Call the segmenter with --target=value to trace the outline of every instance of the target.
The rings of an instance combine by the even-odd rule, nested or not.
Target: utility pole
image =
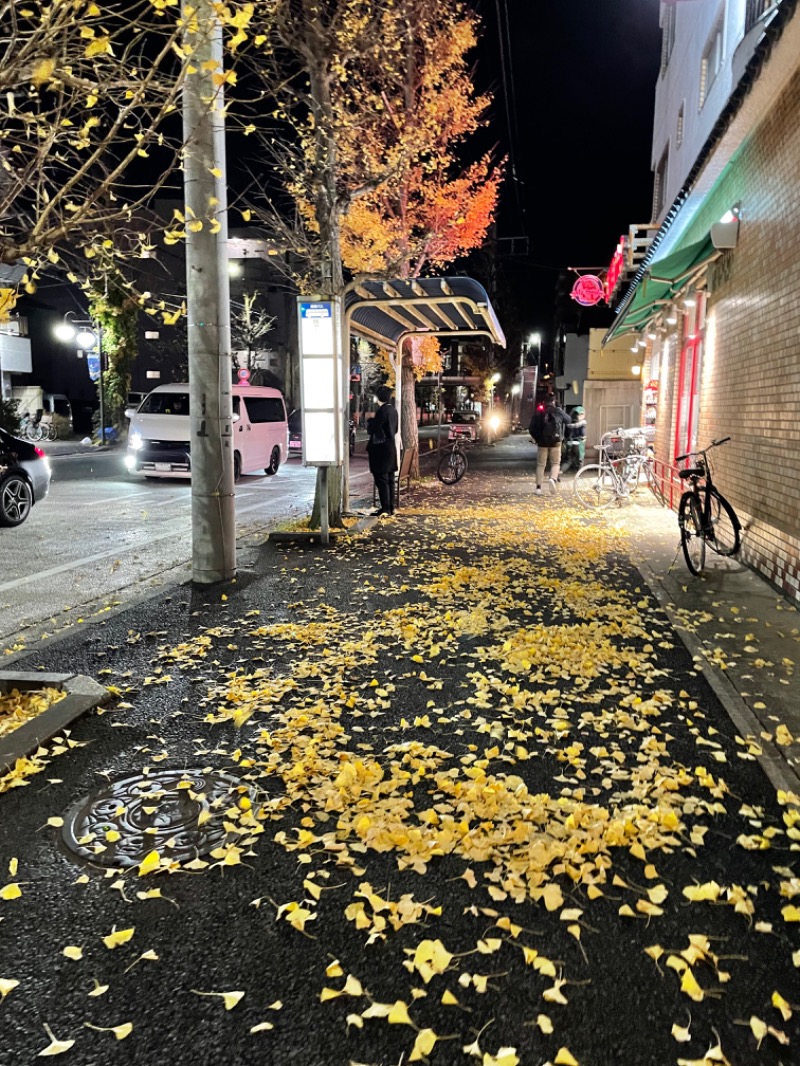
[[[191,6],[184,0],[185,39],[194,69],[186,75],[183,93],[184,169],[187,286],[187,320],[190,396],[192,487],[192,579],[202,585],[232,578],[236,574],[235,513],[232,438],[230,307],[227,241],[227,202],[225,168],[224,94],[219,80],[223,72],[223,34],[210,0],[200,0]]]

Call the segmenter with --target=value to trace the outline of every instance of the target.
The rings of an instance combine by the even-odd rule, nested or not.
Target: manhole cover
[[[206,854],[235,837],[224,828],[224,812],[244,794],[236,791],[241,785],[241,780],[223,773],[194,770],[167,770],[151,776],[136,775],[123,778],[80,800],[65,815],[62,837],[68,849],[83,859],[98,865],[110,867],[129,867],[137,864],[153,849],[163,856],[181,862]]]

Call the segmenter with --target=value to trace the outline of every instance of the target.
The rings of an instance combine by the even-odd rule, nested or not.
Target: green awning
[[[692,275],[698,272],[706,263],[718,254],[709,235],[702,240],[687,246],[650,264],[632,297],[622,309],[607,335],[607,339],[620,332],[639,330],[648,322],[661,306],[668,304]]]

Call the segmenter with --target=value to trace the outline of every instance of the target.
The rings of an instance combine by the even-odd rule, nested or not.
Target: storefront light
[[[634,364],[631,368],[631,372],[633,376],[638,377],[641,375],[641,371],[642,369],[640,364]]]
[[[658,334],[654,331],[652,331],[648,333],[648,338],[651,340],[656,340],[658,336]]]
[[[675,325],[678,319],[676,314],[673,313],[667,316],[666,321],[668,325]]]
[[[684,307],[689,308],[696,306],[696,299],[693,297],[688,297],[683,300]]]

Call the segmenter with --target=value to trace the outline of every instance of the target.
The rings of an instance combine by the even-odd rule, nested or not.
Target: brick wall
[[[800,197],[797,192],[800,167],[800,74],[799,70],[768,116],[742,145],[682,238],[682,243],[701,238],[735,201],[741,201],[742,217],[738,246],[709,267],[709,302],[700,396],[699,443],[731,434],[731,443],[713,453],[715,480],[734,506],[744,525],[743,558],[795,601],[800,603]],[[657,445],[659,457],[671,456],[677,403],[674,394],[678,357],[671,347],[668,375],[662,374]]]

